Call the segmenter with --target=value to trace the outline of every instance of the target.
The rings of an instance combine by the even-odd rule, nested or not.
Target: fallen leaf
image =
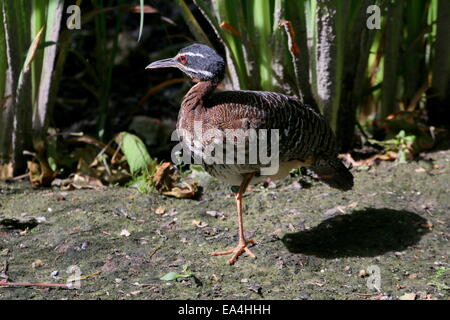
[[[190,184],[186,183],[182,183],[182,185],[175,185],[180,178],[177,173],[176,168],[171,162],[165,162],[158,166],[154,175],[153,176],[153,180],[155,185],[155,189],[160,193],[168,196],[172,196],[178,198],[191,198],[195,197],[198,191],[198,187],[196,182]]]
[[[130,295],[134,295],[133,296],[137,295],[141,293],[141,290],[137,290],[130,292]]]
[[[206,214],[215,218],[222,218],[224,217],[224,213],[220,211],[210,210],[212,211],[206,211]]]
[[[124,229],[120,232],[120,236],[130,237],[128,236],[130,236],[130,232],[128,230]]]
[[[349,208],[355,208],[358,204],[358,202],[353,202],[348,205],[346,206]]]
[[[161,193],[168,196],[172,196],[178,198],[191,198],[195,197],[196,194],[198,189],[197,184],[195,181],[194,183],[190,184],[185,183],[186,188],[181,188],[176,186],[172,188],[172,190],[163,192]]]
[[[159,279],[163,281],[171,281],[175,280],[179,278],[184,278],[191,277],[192,275],[192,273],[190,272],[183,274],[178,273],[174,272],[170,272],[168,273]]]
[[[13,177],[13,167],[12,163],[7,163],[5,164],[0,164],[0,180],[9,179]]]
[[[41,163],[43,162],[38,163],[31,161],[27,161],[28,173],[29,178],[31,183],[35,186],[46,186],[50,185],[55,178],[56,176],[55,172],[53,172],[47,162],[47,164]]]
[[[363,269],[358,272],[359,277],[363,278],[369,276],[370,274],[365,270]]]
[[[156,208],[155,211],[156,214],[160,215],[164,214],[165,210],[163,207],[160,206]]]
[[[423,229],[424,228],[431,230],[433,226],[434,225],[430,222],[425,223],[420,225]]]
[[[400,299],[398,300],[415,300],[416,296],[416,294],[414,293],[407,293],[402,296],[398,298]]]
[[[32,267],[33,269],[41,267],[44,265],[43,261],[39,259],[37,259],[32,263]]]
[[[169,216],[169,217],[174,216],[178,214],[178,211],[174,208],[171,209],[167,211],[168,212],[163,215],[164,217]]]
[[[55,179],[52,184],[52,186],[56,186],[61,187],[62,190],[86,189],[92,189],[99,190],[104,188],[104,186],[100,179],[86,175],[78,173],[72,175],[67,179],[62,180],[58,179]],[[71,200],[78,200],[80,199],[74,196]]]
[[[204,228],[204,227],[208,226],[208,224],[202,221],[194,220],[192,220],[192,224],[200,228]]]

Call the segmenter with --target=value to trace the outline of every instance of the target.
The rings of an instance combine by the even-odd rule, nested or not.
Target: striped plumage
[[[189,90],[182,102],[177,124],[178,131],[186,133],[195,140],[194,123],[201,123],[202,131],[215,130],[225,132],[229,129],[236,131],[236,138],[249,139],[238,135],[250,129],[279,129],[279,170],[270,178],[275,179],[283,178],[295,167],[304,166],[310,168],[323,181],[332,187],[347,191],[353,187],[353,176],[337,157],[335,135],[324,118],[311,108],[303,104],[294,97],[272,92],[248,91],[231,91],[213,92],[224,75],[224,64],[222,58],[207,46],[195,44],[181,50],[176,57],[155,62],[149,65],[149,68],[168,67],[176,67],[200,81]],[[257,183],[269,177],[260,174],[263,165],[259,162],[252,164],[204,164],[205,169],[213,176],[229,184],[242,186],[237,195],[240,240],[238,248],[220,254],[234,253],[233,258],[228,261],[231,265],[244,250],[253,256],[246,246],[247,242],[243,236],[242,213],[242,195],[250,182]],[[192,140],[184,139],[184,143],[197,154],[202,154],[201,148],[211,144],[224,143],[225,139],[216,139],[208,136],[197,149]]]

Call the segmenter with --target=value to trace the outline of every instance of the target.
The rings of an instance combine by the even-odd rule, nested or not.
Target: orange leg
[[[254,173],[246,175],[240,187],[239,191],[235,196],[237,208],[238,215],[239,233],[239,243],[237,247],[233,249],[221,252],[214,252],[209,254],[216,256],[223,255],[232,254],[232,257],[226,262],[231,265],[232,265],[242,253],[246,252],[250,257],[255,258],[257,257],[246,247],[250,244],[253,245],[256,243],[252,240],[246,240],[244,234],[243,220],[242,213],[242,199],[245,192],[250,182],[254,175]]]

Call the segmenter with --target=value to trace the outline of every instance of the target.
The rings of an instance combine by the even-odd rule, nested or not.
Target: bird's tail
[[[315,166],[309,167],[315,174],[319,179],[331,187],[339,189],[345,191],[350,190],[353,186],[353,175],[346,166],[342,163],[340,159],[334,158],[335,159],[322,160],[315,164]]]

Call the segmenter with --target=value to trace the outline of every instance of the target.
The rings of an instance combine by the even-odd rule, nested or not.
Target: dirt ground
[[[233,267],[226,264],[227,256],[213,257],[208,252],[229,249],[237,244],[237,225],[234,201],[229,188],[219,182],[203,177],[204,191],[200,200],[181,200],[154,194],[142,194],[131,188],[113,187],[102,190],[82,190],[63,192],[58,189],[36,189],[25,183],[0,183],[0,219],[37,217],[38,224],[0,226],[0,281],[39,283],[65,283],[65,279],[78,275],[82,277],[79,289],[27,287],[0,287],[0,299],[450,299],[450,151],[441,151],[424,155],[420,160],[404,165],[384,163],[372,168],[354,168],[355,186],[352,191],[343,193],[302,177],[291,177],[267,187],[257,185],[244,197],[246,235],[257,242],[252,250],[257,256],[257,260],[242,255]],[[187,275],[171,282],[159,279],[170,272]],[[79,273],[66,273],[71,265],[77,266]],[[379,289],[368,287],[367,283],[379,285]]]

